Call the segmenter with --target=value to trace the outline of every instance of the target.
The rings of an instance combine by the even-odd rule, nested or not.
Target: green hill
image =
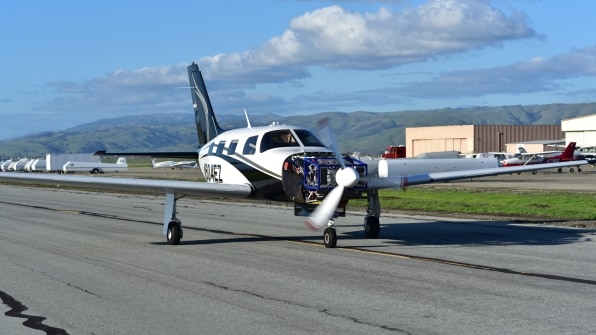
[[[596,113],[596,103],[583,103],[581,104],[550,104],[546,105],[479,107],[452,109],[422,110],[376,113],[359,111],[350,113],[329,112],[310,115],[284,116],[269,114],[251,115],[251,123],[254,127],[276,122],[301,126],[314,130],[318,121],[325,117],[329,118],[341,151],[346,152],[359,151],[364,154],[378,155],[387,145],[405,143],[405,128],[410,127],[474,124],[550,125],[559,124],[562,120]],[[4,141],[0,141],[0,157],[30,157],[43,156],[47,153],[87,153],[99,150],[118,151],[192,151],[198,147],[193,113],[180,114],[164,114],[129,116],[102,120],[55,132],[47,132]],[[217,115],[219,124],[225,129],[247,126],[244,115]]]

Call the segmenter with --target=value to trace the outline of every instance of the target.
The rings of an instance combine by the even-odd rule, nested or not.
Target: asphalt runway
[[[323,248],[320,234],[306,229],[300,217],[294,217],[291,207],[217,202],[192,199],[179,199],[178,212],[186,230],[180,246],[166,246],[162,232],[163,197],[7,186],[0,185],[0,296],[3,302],[0,330],[15,334],[103,334],[331,334],[591,334],[596,328],[596,231],[574,228],[519,225],[503,222],[402,215],[382,216],[381,239],[366,240],[362,231],[363,213],[351,213],[338,220],[338,249]]]

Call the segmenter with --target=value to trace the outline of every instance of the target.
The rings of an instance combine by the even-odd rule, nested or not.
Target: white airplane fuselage
[[[327,156],[332,155],[332,151],[319,142],[313,134],[301,127],[281,125],[235,129],[223,132],[204,145],[199,152],[199,166],[207,182],[227,184],[248,184],[253,188],[253,196],[260,198],[280,200],[291,200],[286,195],[283,188],[282,178],[285,160],[294,155],[323,154]],[[274,136],[286,133],[287,131],[291,137],[291,142],[275,142]]]

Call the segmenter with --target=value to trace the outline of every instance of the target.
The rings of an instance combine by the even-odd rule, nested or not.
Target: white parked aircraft
[[[155,168],[169,168],[173,169],[178,168],[182,169],[189,168],[197,168],[198,166],[196,161],[165,161],[157,162],[154,158],[152,161],[152,167]]]
[[[40,181],[89,187],[162,192],[166,194],[163,231],[168,244],[178,244],[183,236],[181,221],[177,218],[176,201],[178,196],[186,194],[226,197],[247,197],[294,202],[294,215],[307,216],[306,225],[313,230],[324,229],[323,238],[326,247],[335,247],[337,240],[334,218],[345,215],[345,207],[350,198],[368,198],[368,209],[364,219],[364,230],[366,238],[378,238],[380,231],[379,218],[382,212],[377,189],[388,188],[399,188],[410,185],[553,168],[576,165],[578,161],[505,168],[500,168],[496,159],[485,160],[479,159],[370,160],[366,162],[339,153],[334,147],[329,126],[323,121],[319,129],[331,140],[331,147],[327,146],[309,130],[300,127],[275,124],[262,127],[251,127],[249,121],[247,128],[224,131],[218,126],[201,73],[194,62],[188,69],[200,148],[198,152],[198,162],[207,182],[138,179],[105,177],[0,173],[0,180],[21,182]],[[171,153],[160,157],[174,157]]]

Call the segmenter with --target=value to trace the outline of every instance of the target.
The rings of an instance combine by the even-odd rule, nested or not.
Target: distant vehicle
[[[197,166],[197,162],[195,161],[167,161],[157,162],[154,158],[152,161],[152,167],[155,168],[169,168],[173,169],[178,168],[184,169],[185,168],[196,168]]]
[[[541,164],[563,162],[567,162],[576,160],[580,161],[574,154],[576,147],[576,142],[570,142],[563,152],[559,151],[554,151],[531,153],[526,152],[517,154],[513,157],[502,161],[502,166],[504,167],[519,166],[537,164]],[[578,164],[577,168],[578,172],[582,172],[580,167]],[[569,171],[572,172],[576,171],[572,166]],[[558,172],[562,172],[562,168],[558,168]]]
[[[127,171],[128,167],[126,157],[119,157],[116,163],[106,163],[84,162],[67,162],[63,167],[63,172],[65,173],[84,172],[88,172],[92,174],[111,172]]]
[[[383,158],[389,159],[400,158],[405,158],[406,156],[406,147],[405,145],[401,145],[397,146],[389,145],[391,146],[387,146],[384,152],[381,156]]]
[[[101,158],[90,153],[68,154],[54,154],[48,153],[45,160],[46,162],[46,171],[50,172],[54,172],[63,173],[63,169],[64,165],[68,162],[80,162],[97,163],[101,163]]]

